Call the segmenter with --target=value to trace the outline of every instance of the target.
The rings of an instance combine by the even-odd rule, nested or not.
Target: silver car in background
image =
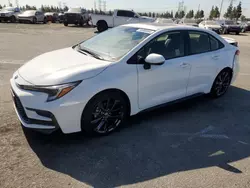
[[[27,10],[22,13],[18,15],[18,19],[19,23],[27,22],[35,24],[39,22],[47,23],[47,20],[43,12],[42,11],[34,10]]]

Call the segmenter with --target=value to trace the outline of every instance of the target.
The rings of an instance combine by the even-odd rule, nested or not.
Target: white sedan
[[[213,97],[220,97],[226,92],[231,83],[235,80],[239,67],[239,49],[211,31],[187,26],[164,26],[152,23],[150,24],[132,24],[120,26],[106,31],[72,47],[43,54],[30,61],[16,71],[10,81],[15,108],[18,117],[24,127],[50,132],[61,129],[63,133],[69,133],[78,132],[83,130],[89,133],[103,135],[114,131],[124,123],[128,116],[136,114],[147,109],[171,102],[192,97],[203,94],[209,94]]]
[[[215,21],[202,21],[199,25],[200,28],[202,28],[214,31],[215,32],[218,34],[221,34],[222,32],[222,28],[219,23],[218,23]]]

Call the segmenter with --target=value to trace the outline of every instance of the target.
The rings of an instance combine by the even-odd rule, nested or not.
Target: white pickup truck
[[[106,15],[102,15],[92,14],[91,17],[92,23],[94,27],[97,27],[97,30],[100,32],[107,30],[110,27],[114,27],[125,24],[134,23],[153,22],[156,20],[153,18],[147,17],[138,15],[138,14],[133,11],[127,10],[115,10],[112,16]]]

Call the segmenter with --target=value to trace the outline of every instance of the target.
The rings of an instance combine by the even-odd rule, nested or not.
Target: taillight
[[[237,50],[235,53],[235,55],[240,55],[240,50]]]

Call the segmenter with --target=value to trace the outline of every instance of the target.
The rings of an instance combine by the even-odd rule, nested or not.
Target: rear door
[[[119,10],[118,9],[117,14],[118,15],[114,16],[114,26],[117,26],[130,23],[129,20],[133,19],[135,15],[134,12],[130,11],[123,10]]]
[[[222,60],[223,63],[223,54],[222,49],[224,45],[211,35],[205,32],[195,31],[188,31],[187,34],[189,39],[188,62],[190,62],[192,68],[191,69],[188,85],[187,91],[187,95],[192,95],[198,93],[206,93],[210,91],[213,81],[217,74],[217,70],[219,65]]]

